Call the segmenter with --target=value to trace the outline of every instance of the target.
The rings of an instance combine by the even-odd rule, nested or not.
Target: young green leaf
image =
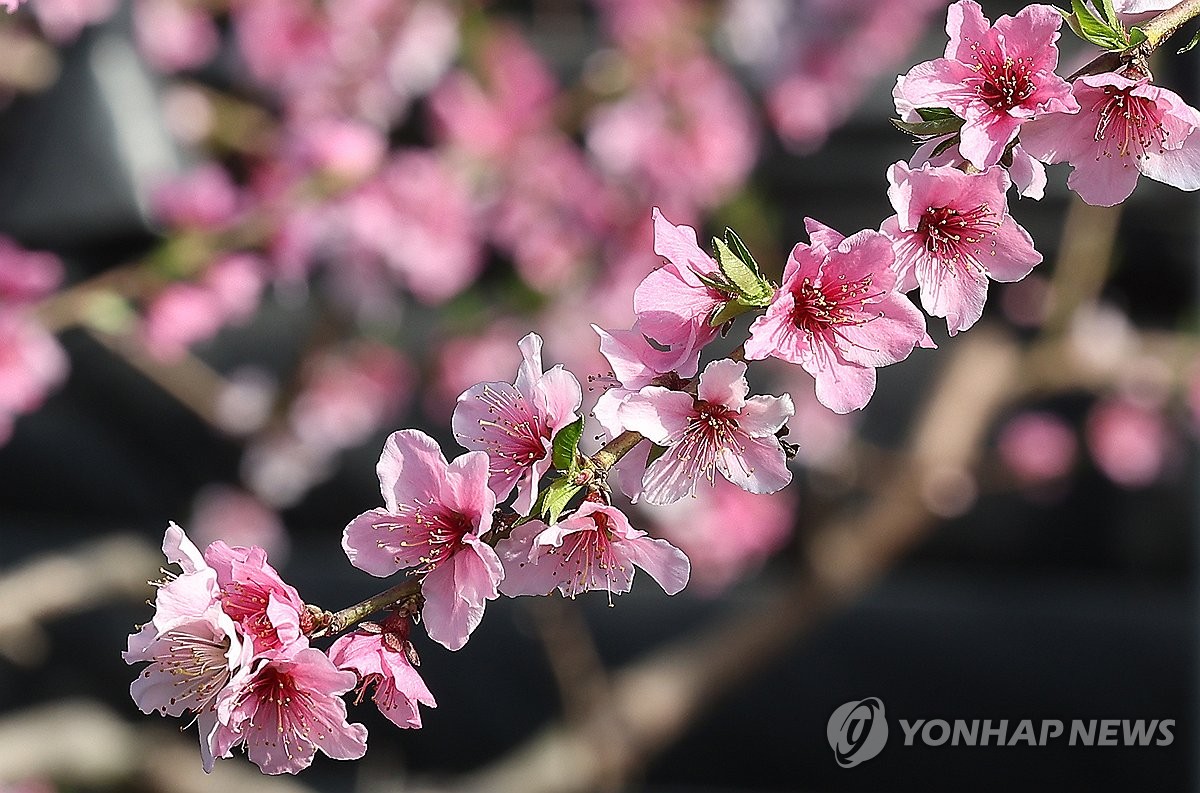
[[[559,430],[555,435],[552,442],[552,461],[555,468],[560,471],[573,472],[577,469],[577,449],[583,430],[584,419],[581,417],[575,421]]]
[[[1122,30],[1123,29],[1114,6],[1112,0],[1102,0],[1102,9],[1106,20],[1111,28],[1115,30]]]
[[[759,306],[748,304],[739,297],[735,297],[724,304],[718,311],[714,313],[709,322],[710,327],[719,327],[740,315],[761,307]]]
[[[1072,7],[1078,26],[1077,33],[1086,40],[1105,49],[1114,50],[1124,49],[1128,41],[1123,30],[1119,25],[1115,28],[1099,18],[1082,0],[1072,0]],[[1076,25],[1071,25],[1074,30]]]
[[[723,240],[714,237],[713,244],[717,254],[718,263],[722,273],[735,288],[738,296],[748,305],[767,305],[773,292],[770,285],[749,265],[735,254]]]
[[[898,129],[918,137],[926,138],[937,137],[957,132],[962,126],[964,121],[956,116],[952,116],[948,118],[942,118],[912,122],[903,121],[899,119],[890,119],[891,123]]]
[[[923,121],[946,121],[959,118],[953,111],[948,108],[940,107],[925,107],[923,108],[917,108],[916,111]]]
[[[571,500],[582,488],[582,486],[573,484],[569,478],[564,477],[553,481],[539,497],[540,508],[538,512],[548,524],[555,524]]]
[[[735,255],[743,262],[748,265],[755,275],[760,275],[761,270],[753,256],[738,235],[732,229],[727,227],[725,231],[725,242]]]

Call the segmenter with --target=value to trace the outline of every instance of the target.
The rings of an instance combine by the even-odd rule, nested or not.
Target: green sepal
[[[752,304],[745,301],[740,297],[736,297],[723,304],[719,310],[715,312],[709,321],[710,327],[719,327],[745,313],[761,308],[770,302],[770,295],[763,304]],[[773,296],[774,288],[771,293]]]
[[[577,449],[583,430],[584,419],[581,417],[559,430],[555,435],[552,442],[552,462],[556,470],[572,473],[577,469]]]
[[[721,273],[734,288],[736,296],[745,303],[752,306],[767,305],[773,292],[772,287],[759,275],[756,263],[752,265],[737,255],[724,240],[713,238],[713,243]]]
[[[582,490],[583,486],[574,484],[569,477],[563,477],[555,480],[541,492],[531,511],[531,515],[538,514],[550,525],[555,524],[573,497]]]
[[[1146,34],[1141,28],[1134,27],[1129,29],[1128,33],[1129,41],[1129,48],[1135,48],[1147,42],[1148,38]],[[1179,52],[1185,51],[1184,49]]]
[[[951,114],[950,117],[932,119],[913,122],[904,121],[899,119],[890,119],[891,124],[900,130],[921,138],[932,138],[955,133],[959,131],[964,123],[963,119]]]

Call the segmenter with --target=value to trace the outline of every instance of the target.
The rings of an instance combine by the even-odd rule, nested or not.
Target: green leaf
[[[1087,41],[1103,48],[1111,50],[1120,50],[1126,48],[1127,40],[1123,30],[1119,26],[1115,29],[1106,22],[1102,20],[1081,0],[1072,0],[1072,8],[1078,24],[1077,33]]]
[[[694,273],[700,281],[709,287],[728,294],[733,294],[737,291],[735,287],[727,281],[724,277],[719,275],[715,276],[698,273]]]
[[[724,304],[712,317],[709,321],[710,327],[719,327],[733,319],[743,314],[761,307],[761,306],[749,304],[739,297],[735,297]]]
[[[1144,31],[1141,28],[1136,27],[1129,29],[1129,47],[1132,48],[1137,47],[1146,42],[1148,38]]]
[[[564,477],[553,481],[539,496],[538,503],[541,507],[534,505],[537,512],[550,524],[556,523],[568,504],[575,495],[582,490],[582,486],[573,484],[569,478]]]
[[[560,471],[574,472],[577,466],[576,459],[577,447],[582,435],[584,419],[581,417],[574,422],[564,427],[555,434],[552,444],[552,461],[555,468]]]
[[[664,453],[668,450],[669,447],[651,443],[651,447],[647,459],[646,465],[649,466],[662,457]]]
[[[735,254],[723,240],[714,237],[713,244],[717,253],[718,263],[722,273],[746,304],[753,305],[767,305],[773,292],[772,287],[758,274],[757,269],[752,267]]]
[[[1199,29],[1186,46],[1177,51],[1177,54],[1182,54],[1187,52],[1196,47],[1199,42],[1200,44],[1200,31]],[[1145,38],[1144,32],[1141,37]],[[1136,31],[1140,33],[1142,31]]]
[[[1124,31],[1121,23],[1117,16],[1117,13],[1113,4],[1112,0],[1102,0],[1102,9],[1106,19],[1110,27],[1115,30]]]
[[[727,227],[724,238],[726,243],[735,255],[743,262],[748,265],[755,275],[759,275],[761,271],[755,259],[738,235],[732,229]]]
[[[917,122],[908,122],[897,119],[890,119],[891,123],[900,130],[922,138],[931,138],[958,132],[964,123],[963,119],[955,117],[930,120],[925,120]]]
[[[916,111],[924,121],[946,121],[959,118],[953,111],[948,108],[940,107],[926,107],[924,108],[917,108]]]

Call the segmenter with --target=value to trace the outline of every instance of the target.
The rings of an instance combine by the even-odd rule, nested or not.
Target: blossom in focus
[[[490,489],[502,500],[516,487],[518,494],[513,507],[522,514],[527,513],[537,498],[540,480],[552,463],[552,440],[557,431],[577,420],[583,392],[577,379],[560,364],[543,372],[541,336],[530,333],[518,343],[523,356],[514,384],[495,382],[477,384],[460,394],[452,419],[452,427],[456,438],[465,448],[487,452],[490,466]]]
[[[242,667],[217,698],[218,721],[213,736],[214,755],[228,757],[234,747],[244,744],[250,759],[266,774],[296,773],[310,766],[318,749],[334,759],[357,759],[365,755],[367,731],[363,724],[348,724],[346,706],[340,695],[352,690],[357,681],[353,672],[339,670],[321,650],[297,644],[261,663]]]
[[[149,662],[130,686],[130,693],[135,703],[145,714],[157,710],[164,715],[179,716],[188,711],[195,713],[199,728],[202,759],[205,770],[211,771],[214,759],[210,741],[216,722],[215,699],[235,672],[249,661],[251,649],[248,643],[243,643],[232,620],[221,608],[216,574],[181,528],[172,523],[165,532],[162,548],[168,562],[180,566],[182,574],[170,578],[159,586],[155,599],[155,614],[151,621],[129,637],[127,650],[121,654],[127,663]]]
[[[467,452],[448,464],[434,439],[416,429],[394,432],[385,443],[377,468],[385,506],[361,514],[345,527],[342,545],[352,565],[374,576],[385,577],[410,567],[422,576],[422,591],[425,601],[421,616],[430,637],[453,651],[461,648],[482,619],[486,600],[496,598],[503,570],[494,550],[482,539],[491,529],[496,497],[488,487],[488,455],[478,451]]]
[[[661,344],[673,347],[694,344],[702,346],[717,336],[718,329],[710,326],[709,320],[731,296],[703,282],[700,276],[711,277],[721,274],[715,260],[700,248],[694,228],[684,225],[676,226],[666,219],[657,207],[653,210],[654,252],[667,259],[667,263],[646,276],[634,292],[634,309],[643,332]]]
[[[267,561],[266,552],[260,547],[230,546],[219,540],[205,548],[204,559],[215,572],[219,599],[223,610],[238,626],[246,641],[251,642],[256,656],[276,653],[295,644],[308,645],[299,627],[306,614],[305,605],[296,590],[284,581]]]
[[[776,358],[798,364],[815,378],[817,400],[835,412],[845,413],[865,406],[875,391],[877,367],[903,360],[918,346],[928,345],[924,317],[906,297],[897,291],[891,246],[882,234],[864,230],[848,238],[808,218],[806,224],[812,244],[798,243],[791,252],[780,286],[765,314],[753,322],[745,349],[747,359]]]
[[[950,39],[943,58],[918,64],[903,77],[905,94],[918,107],[946,107],[965,120],[961,130],[960,152],[972,165],[981,170],[997,164],[1025,122],[1050,115],[1076,112],[1080,109],[1068,84],[1054,73],[1058,58],[1056,43],[1063,18],[1053,6],[1036,4],[1025,7],[1014,17],[1002,15],[992,27],[975,0],[961,0],[949,7],[946,29]]]
[[[746,363],[726,359],[711,362],[700,375],[696,396],[658,386],[647,386],[625,400],[619,409],[622,424],[666,449],[646,470],[643,480],[643,498],[651,504],[668,504],[694,492],[702,479],[712,485],[716,472],[751,493],[775,493],[791,481],[785,454],[776,434],[795,412],[791,397],[756,396],[747,399]]]
[[[968,174],[951,167],[926,165],[914,171],[900,161],[889,168],[889,198],[898,213],[882,223],[881,230],[893,243],[899,289],[906,292],[919,286],[921,304],[931,316],[946,317],[950,335],[971,327],[981,317],[987,294],[988,278],[1009,283],[1024,278],[1043,258],[1033,247],[1031,236],[1008,214],[1006,194],[1011,180],[1002,168],[994,166],[981,173]]]
[[[1085,202],[1108,207],[1124,201],[1133,191],[1140,175],[1187,191],[1200,189],[1200,135],[1195,132],[1200,125],[1200,113],[1172,91],[1149,83],[1148,79],[1135,81],[1114,73],[1081,76],[1071,86],[1082,110],[1075,116],[1052,116],[1029,125],[1021,131],[1022,145],[1035,157],[1049,163],[1068,162],[1074,167],[1066,182]]]
[[[418,704],[436,708],[434,697],[410,661],[411,647],[407,638],[408,616],[387,619],[381,624],[365,622],[356,630],[337,639],[329,649],[329,658],[340,669],[353,671],[358,677],[360,698],[369,686],[374,686],[373,699],[382,714],[399,728],[418,728],[422,727]]]
[[[518,526],[509,537],[497,543],[496,550],[503,562],[506,575],[500,590],[508,596],[545,595],[557,589],[565,596],[573,597],[585,591],[604,590],[616,594],[629,592],[637,566],[646,571],[671,596],[686,587],[690,572],[690,564],[685,554],[664,540],[655,539],[631,526],[626,516],[614,507],[586,501],[571,516],[551,526],[539,520],[532,520]]]

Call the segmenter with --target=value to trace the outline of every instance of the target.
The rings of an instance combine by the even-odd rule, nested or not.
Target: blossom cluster
[[[1056,74],[1062,12],[1040,4],[990,23],[975,0],[959,0],[948,9],[946,54],[899,77],[894,92],[900,127],[925,139],[914,157],[886,169],[891,217],[847,236],[810,217],[774,281],[732,229],[703,247],[696,229],[652,210],[649,241],[632,235],[620,245],[648,244],[661,266],[631,280],[633,319],[591,325],[609,372],[587,379],[602,391],[588,411],[579,378],[562,363],[546,368],[542,336],[524,335],[513,380],[462,382],[449,423],[462,452],[450,458],[437,439],[418,429],[398,429],[385,443],[376,468],[383,504],[360,513],[343,528],[342,547],[351,565],[377,578],[405,575],[392,600],[370,600],[344,618],[305,604],[267,562],[263,549],[212,542],[202,554],[173,523],[162,550],[183,572],[159,584],[154,619],[130,637],[126,661],[147,664],[130,689],[141,710],[196,717],[206,771],[240,745],[266,773],[297,772],[320,752],[352,760],[366,751],[366,729],[349,721],[344,695],[366,696],[398,727],[417,727],[434,698],[417,673],[410,630],[419,621],[431,641],[457,652],[481,624],[488,602],[507,597],[629,592],[638,567],[673,596],[692,579],[692,561],[676,544],[635,527],[646,505],[686,511],[691,497],[739,504],[741,494],[776,494],[790,484],[796,447],[786,439],[802,402],[789,395],[751,394],[750,364],[772,358],[812,377],[812,399],[838,416],[864,408],[876,393],[877,369],[934,346],[925,315],[945,319],[949,336],[969,329],[982,317],[990,281],[1022,281],[1043,260],[1027,231],[1009,214],[1008,191],[1036,199],[1045,192],[1047,164],[1071,163],[1069,186],[1088,202],[1111,205],[1127,198],[1140,174],[1186,189],[1200,188],[1200,113],[1132,67],[1065,80]],[[310,33],[311,51],[251,62],[258,78],[284,96],[289,159],[268,164],[252,181],[252,201],[220,174],[163,196],[159,214],[173,225],[211,234],[231,227],[249,204],[285,214],[265,259],[223,258],[174,292],[173,301],[210,301],[224,320],[239,318],[258,299],[264,270],[299,279],[322,257],[338,261],[345,288],[368,308],[375,277],[397,278],[419,302],[442,304],[479,274],[484,237],[471,234],[472,192],[483,181],[497,190],[487,236],[537,285],[565,278],[590,232],[615,228],[630,199],[582,164],[549,121],[554,79],[518,38],[500,32],[480,51],[497,78],[484,84],[461,72],[443,80],[430,102],[439,137],[455,158],[387,149],[370,130],[403,114],[408,97],[375,90],[380,52],[365,53],[350,72],[329,62],[340,25],[359,14],[417,50],[394,50],[440,75],[447,67],[435,33],[447,29],[428,3],[414,3],[392,16],[376,5],[307,10],[276,0],[236,9],[239,38],[252,39],[275,25]],[[597,162],[683,214],[714,205],[741,179],[753,158],[743,114],[731,112],[724,157],[692,148],[691,127],[714,123],[704,106],[740,107],[740,93],[700,55],[684,50],[677,63],[594,115],[586,134]],[[344,415],[326,395],[350,378],[336,374],[296,405],[292,431],[344,449],[386,420],[383,395],[367,396],[363,413]],[[153,318],[174,316],[161,293],[143,325],[168,359],[216,328]],[[648,57],[642,37],[664,19],[617,1],[605,3],[613,36],[634,60]],[[1006,448],[1056,435],[1056,428],[1035,420],[1005,436]],[[1029,478],[1054,476],[1069,449],[1027,470]],[[597,209],[569,206],[567,192],[595,190]],[[305,204],[307,195],[335,185],[331,200]],[[588,452],[589,417],[605,443]],[[323,651],[312,641],[352,627]],[[746,544],[777,545],[772,529]],[[428,33],[428,42],[410,42],[413,25]],[[727,337],[740,330],[745,340],[731,351]]]

